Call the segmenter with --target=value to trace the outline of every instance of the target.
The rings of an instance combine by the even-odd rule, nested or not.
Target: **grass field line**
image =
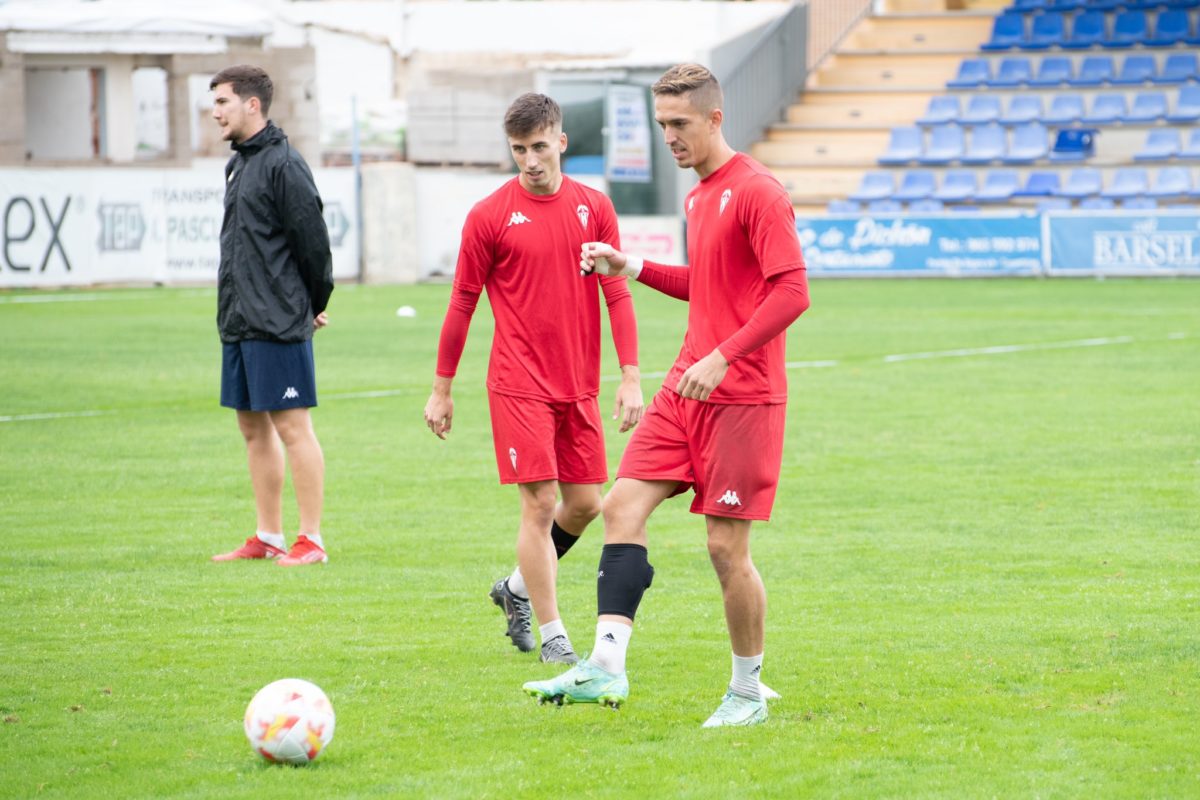
[[[1131,336],[1113,336],[1055,342],[989,346],[974,348],[969,348],[887,355],[882,358],[886,364],[904,361],[1005,354],[1031,351],[1093,347],[1132,343],[1136,339]],[[1167,339],[1175,337],[1182,338],[1183,334],[1170,334]]]
[[[18,415],[10,415],[0,416],[0,423],[48,420],[70,418],[93,417],[117,413],[115,411],[93,410],[84,411],[41,413]]]
[[[151,290],[83,292],[60,292],[40,294],[28,294],[0,295],[0,305],[9,304],[33,304],[106,301],[163,299],[162,293]],[[215,294],[215,289],[205,288],[194,288],[177,291],[178,296],[191,297],[209,296]]]

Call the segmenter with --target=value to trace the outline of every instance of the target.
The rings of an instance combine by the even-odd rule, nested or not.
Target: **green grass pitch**
[[[209,555],[236,546],[253,527],[251,492],[234,414],[217,406],[219,354],[212,289],[157,289],[0,295],[0,543],[0,797],[420,797],[424,798],[1197,797],[1200,787],[1200,281],[815,281],[812,308],[789,333],[791,400],[781,489],[771,524],[755,525],[754,554],[769,591],[765,680],[782,694],[764,727],[702,731],[728,680],[729,653],[717,585],[706,556],[702,523],[679,497],[658,510],[649,531],[656,581],[643,603],[630,651],[631,701],[617,713],[591,706],[538,707],[519,686],[558,671],[510,647],[487,588],[513,566],[517,493],[496,483],[483,381],[492,322],[481,303],[456,385],[456,419],[449,441],[439,442],[422,424],[448,286],[338,287],[316,347],[321,405],[313,414],[328,464],[324,531],[331,563],[289,571],[267,563],[210,564]],[[323,686],[338,712],[336,738],[318,763],[303,769],[272,767],[251,754],[240,727],[244,706],[262,684],[294,675]],[[600,523],[560,566],[561,609],[578,649],[591,649]],[[678,352],[685,305],[635,287],[644,373],[661,375]],[[626,439],[611,427],[607,441],[613,470]],[[607,381],[600,401],[607,416],[615,383]],[[606,374],[614,375],[611,341],[605,338]],[[397,306],[413,305],[416,318],[397,318]],[[284,517],[296,525],[289,487]],[[644,380],[648,402],[660,379]]]

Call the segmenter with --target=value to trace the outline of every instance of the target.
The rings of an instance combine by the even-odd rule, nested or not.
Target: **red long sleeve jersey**
[[[498,393],[551,401],[573,401],[598,394],[600,373],[600,288],[604,293],[619,361],[623,365],[637,365],[637,336],[631,296],[625,279],[579,275],[579,254],[583,243],[597,240],[619,245],[617,218],[609,198],[565,176],[559,190],[550,196],[531,193],[515,177],[473,207],[464,225],[451,300],[439,344],[437,375],[454,377],[478,296],[485,289],[496,321],[486,385]]]
[[[663,384],[673,390],[684,371],[739,331],[748,322],[771,289],[769,278],[793,270],[805,270],[790,199],[785,189],[760,163],[741,153],[700,181],[685,198],[689,260],[688,283],[689,309],[688,326],[681,352]],[[732,363],[722,383],[713,392],[707,402],[733,404],[774,404],[787,402],[786,329],[759,348]],[[797,315],[807,307],[807,296],[796,308]]]

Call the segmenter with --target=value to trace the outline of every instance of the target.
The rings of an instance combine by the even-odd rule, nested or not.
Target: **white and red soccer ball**
[[[300,679],[291,678],[275,681],[262,688],[249,703],[244,716],[244,730],[254,751],[269,761],[303,765],[316,759],[333,738],[335,723],[335,715],[331,704],[324,692],[313,683]]]

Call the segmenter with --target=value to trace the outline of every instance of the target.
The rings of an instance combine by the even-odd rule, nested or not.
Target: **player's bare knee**
[[[522,514],[527,520],[537,523],[548,530],[554,515],[557,504],[557,496],[554,482],[543,482],[536,484],[526,484],[521,487]]]

